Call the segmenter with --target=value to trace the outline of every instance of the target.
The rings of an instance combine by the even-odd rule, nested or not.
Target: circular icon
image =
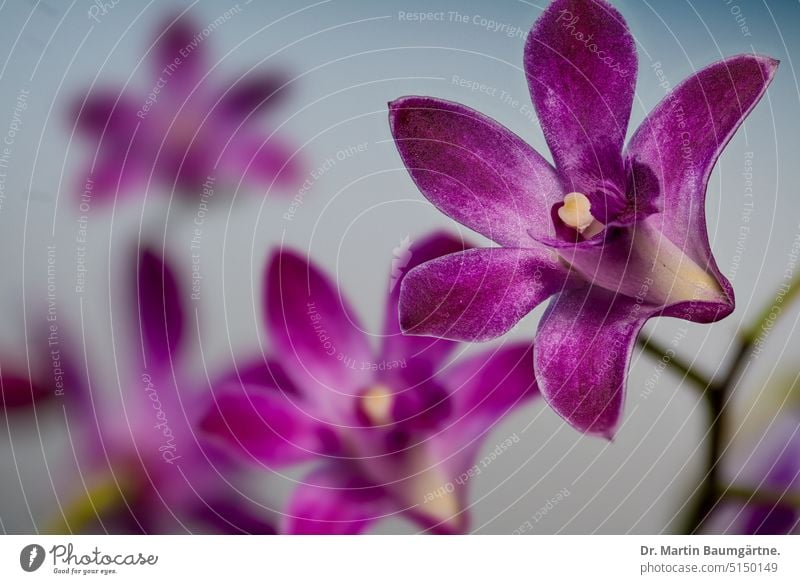
[[[46,553],[43,547],[37,544],[30,544],[23,548],[20,554],[20,564],[23,570],[27,572],[33,572],[40,568],[44,561]]]

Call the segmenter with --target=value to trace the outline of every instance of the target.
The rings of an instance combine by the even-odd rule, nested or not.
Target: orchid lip
[[[634,298],[639,302],[657,306],[666,306],[689,301],[718,303],[727,301],[727,296],[714,276],[700,265],[649,222],[645,221],[633,225],[620,240],[591,248],[566,248],[559,250],[562,261],[592,283],[612,291]]]
[[[685,301],[718,302],[725,300],[725,294],[716,279],[705,269],[699,265],[667,237],[647,226],[643,225],[634,231],[632,245],[636,253],[647,259],[645,268],[650,272],[642,284],[649,284],[650,288],[642,295],[646,298],[658,305],[669,305]]]
[[[413,502],[419,512],[441,522],[452,522],[461,510],[459,502],[454,489],[449,488],[450,481],[442,469],[438,466],[430,466],[433,460],[428,456],[424,445],[420,445],[409,451],[409,471],[412,475],[408,478],[406,486],[409,494],[409,502]]]

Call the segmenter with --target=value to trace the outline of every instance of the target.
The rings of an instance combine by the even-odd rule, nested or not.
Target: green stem
[[[687,519],[685,533],[691,534],[700,532],[720,500],[721,486],[719,475],[719,469],[725,445],[726,427],[726,408],[732,392],[737,385],[757,345],[761,345],[781,314],[800,295],[800,274],[797,274],[789,283],[781,287],[771,303],[763,308],[753,325],[744,329],[738,338],[738,346],[733,360],[726,375],[717,383],[712,384],[703,394],[709,405],[709,448],[706,458],[706,472],[698,488],[693,508]]]
[[[706,453],[705,467],[706,471],[695,493],[690,512],[687,516],[682,533],[691,534],[698,533],[718,501],[718,486],[720,482],[719,476],[721,456],[724,448],[725,422],[724,410],[727,400],[727,391],[719,387],[711,386],[703,394],[708,405],[708,449]]]
[[[780,309],[779,314],[786,307],[790,306],[800,293],[800,273],[797,273],[790,282],[779,288],[779,292],[776,295],[772,303],[762,309],[759,317],[749,329],[746,329],[742,336],[751,346],[763,332],[769,330],[769,324],[774,320],[773,313],[776,308]]]
[[[782,502],[800,508],[800,495],[778,495],[761,491],[753,491],[722,485],[719,474],[720,464],[725,447],[726,425],[726,409],[731,393],[738,383],[755,349],[765,342],[766,337],[779,317],[800,295],[800,272],[791,281],[780,287],[772,302],[763,308],[755,322],[739,333],[735,355],[725,376],[719,381],[711,380],[694,370],[691,364],[650,340],[639,339],[638,344],[645,351],[681,373],[696,385],[708,405],[708,449],[705,462],[706,471],[696,491],[683,531],[690,534],[699,533],[721,498],[745,498],[749,501],[758,502],[766,497],[766,502]]]
[[[712,384],[710,380],[700,373],[694,370],[690,364],[674,354],[674,351],[670,351],[664,348],[656,342],[650,339],[646,339],[639,338],[638,343],[643,352],[648,353],[653,356],[662,361],[669,367],[678,371],[687,379],[695,383],[700,390],[704,391]]]
[[[124,505],[124,495],[118,483],[114,480],[109,479],[100,482],[87,490],[82,496],[68,503],[62,510],[61,515],[45,528],[45,533],[58,535],[83,533],[87,527],[106,514]]]

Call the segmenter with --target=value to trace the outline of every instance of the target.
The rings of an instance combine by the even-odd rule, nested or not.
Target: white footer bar
[[[685,536],[363,536],[351,537],[223,536],[186,536],[0,536],[0,582],[94,581],[111,582],[164,582],[168,579],[202,578],[201,582],[213,582],[217,577],[223,584],[257,576],[261,582],[292,582],[410,584],[429,582],[528,582],[573,581],[585,577],[587,582],[714,582],[737,583],[800,582],[800,537]]]

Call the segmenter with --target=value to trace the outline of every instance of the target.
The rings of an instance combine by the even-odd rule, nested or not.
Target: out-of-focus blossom
[[[209,447],[200,448],[194,427],[208,399],[188,390],[193,386],[183,365],[187,315],[175,274],[159,255],[146,249],[132,259],[129,286],[133,293],[126,299],[125,308],[133,307],[138,343],[127,352],[121,344],[115,352],[120,392],[109,391],[92,369],[93,361],[78,360],[76,346],[68,343],[61,332],[58,359],[60,401],[49,401],[64,405],[69,432],[69,444],[65,457],[64,475],[71,475],[66,467],[74,461],[79,478],[78,483],[59,490],[61,517],[49,530],[57,532],[160,533],[203,532],[226,533],[274,533],[271,522],[262,518],[228,481],[225,473],[234,470],[228,457]],[[25,402],[25,387],[39,387],[38,383],[14,383],[13,388],[22,388],[15,402]]]
[[[25,360],[26,364],[22,365],[19,358],[14,357],[9,353],[0,354],[0,408],[6,416],[18,413],[30,412],[35,408],[46,405],[63,393],[64,387],[72,385],[76,382],[76,371],[70,357],[56,346],[49,346],[47,336],[34,336],[31,345],[47,350],[29,353],[29,359]]]
[[[644,322],[653,316],[670,316],[697,322],[714,322],[730,314],[734,306],[733,288],[717,267],[708,240],[704,207],[707,180],[721,151],[765,91],[777,68],[775,59],[753,55],[736,56],[708,66],[682,82],[649,115],[624,148],[637,73],[635,43],[622,16],[604,0],[556,0],[544,12],[529,33],[523,60],[530,92],[556,167],[508,129],[466,106],[429,97],[404,97],[390,103],[390,126],[401,157],[421,192],[444,213],[498,243],[502,247],[470,250],[434,260],[413,270],[403,281],[400,302],[401,325],[405,333],[479,342],[503,335],[541,302],[554,296],[538,327],[533,360],[537,381],[548,404],[578,430],[611,438],[619,424],[624,398],[625,377],[636,338]]]
[[[725,456],[723,470],[732,488],[741,491],[735,500],[727,496],[720,504],[709,524],[709,531],[751,535],[756,534],[800,534],[800,509],[797,505],[797,498],[800,494],[800,385],[794,375],[783,384],[770,383],[741,423],[730,424],[735,436]],[[752,498],[748,501],[744,492],[752,493]]]
[[[147,185],[161,183],[180,195],[196,198],[223,185],[237,188],[241,181],[268,188],[293,184],[299,175],[298,165],[290,147],[278,136],[265,132],[259,123],[262,114],[274,107],[284,92],[285,76],[279,73],[252,73],[218,85],[214,83],[214,64],[207,53],[206,40],[187,16],[169,19],[155,40],[149,56],[152,66],[149,89],[142,92],[94,89],[74,105],[76,127],[92,140],[94,148],[81,192],[89,192],[94,200],[112,200],[117,194],[142,193]]]
[[[447,359],[457,344],[446,340],[402,336],[397,319],[398,286],[394,286],[386,308],[384,334],[379,351],[375,351],[350,308],[329,279],[312,264],[293,252],[283,251],[273,257],[266,272],[266,329],[274,342],[275,360],[244,367],[216,392],[216,407],[211,408],[202,425],[212,438],[271,468],[316,460],[319,464],[296,488],[288,506],[286,531],[293,533],[360,533],[372,522],[401,512],[431,532],[462,532],[468,529],[467,486],[480,447],[487,434],[502,417],[538,393],[528,361],[532,358],[530,344],[511,344],[454,362]],[[464,250],[460,242],[439,234],[414,247],[408,268],[443,254]]]

